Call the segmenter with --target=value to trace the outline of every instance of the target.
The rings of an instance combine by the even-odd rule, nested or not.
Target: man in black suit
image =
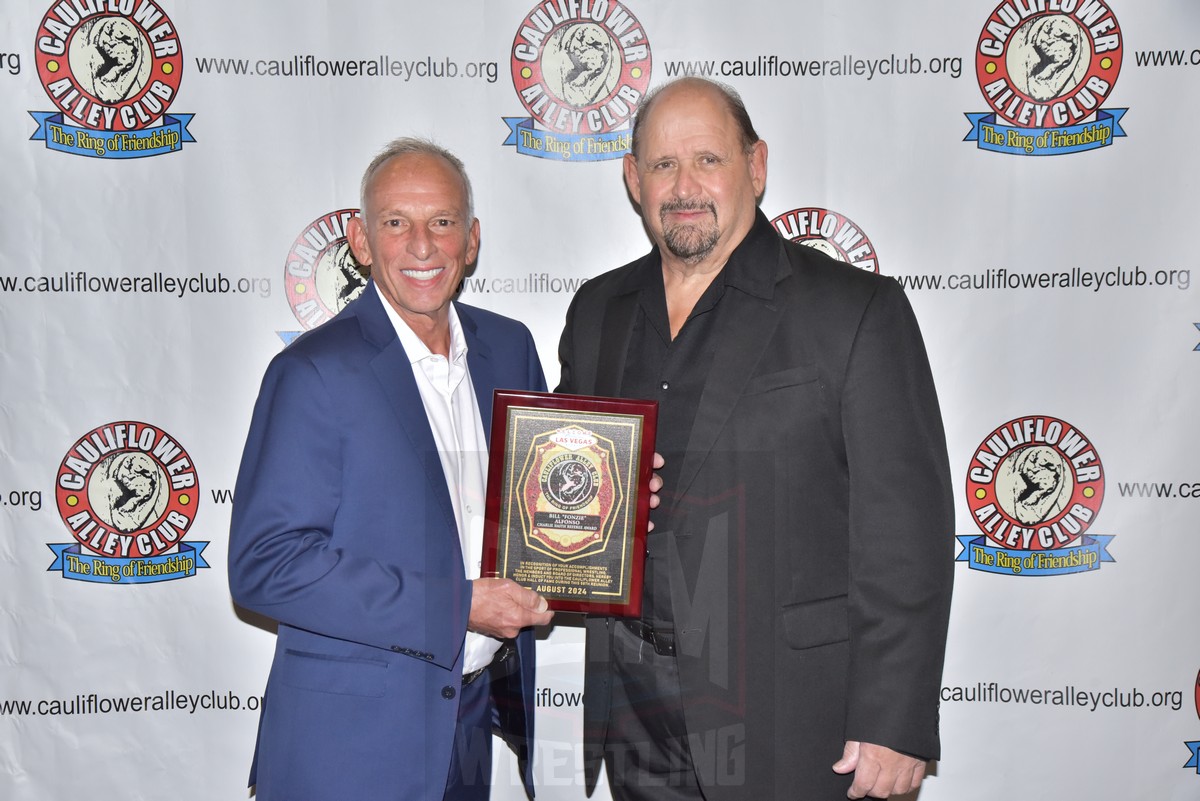
[[[649,542],[642,619],[588,618],[585,697],[585,769],[590,793],[603,758],[617,799],[884,798],[919,786],[928,760],[939,756],[937,703],[951,594],[953,508],[944,434],[924,345],[910,306],[898,284],[782,239],[756,207],[766,183],[767,150],[733,90],[701,79],[682,79],[648,95],[637,116],[623,174],[655,246],[647,256],[587,282],[571,303],[560,347],[562,392],[653,398],[660,403],[657,448],[665,457],[663,502]]]

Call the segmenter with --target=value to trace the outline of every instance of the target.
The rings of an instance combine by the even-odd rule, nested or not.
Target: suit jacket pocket
[[[784,608],[781,614],[785,642],[791,649],[800,650],[849,640],[848,601],[846,594],[833,597],[791,605]]]
[[[809,383],[817,380],[819,376],[816,364],[810,363],[803,363],[790,368],[753,376],[748,380],[742,392],[742,396],[759,394],[778,389]]]
[[[337,694],[373,697],[383,697],[385,689],[385,681],[388,664],[383,660],[330,655],[287,649],[277,665],[276,677],[283,684],[298,688]]]

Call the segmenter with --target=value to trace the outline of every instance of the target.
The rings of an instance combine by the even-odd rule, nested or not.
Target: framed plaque
[[[636,617],[640,612],[657,409],[654,401],[496,390],[494,396],[484,533],[482,575],[511,579],[544,595],[552,610]]]

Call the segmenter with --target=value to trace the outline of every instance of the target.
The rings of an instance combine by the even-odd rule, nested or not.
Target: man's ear
[[[765,191],[767,171],[767,162],[768,148],[765,141],[759,140],[752,147],[749,157],[752,183],[756,198],[760,199]]]
[[[369,266],[372,261],[365,223],[361,216],[354,216],[347,222],[347,239],[352,253],[360,265]]]
[[[640,179],[637,170],[637,166],[636,157],[628,153],[623,156],[623,170],[625,182],[628,190],[634,201],[640,203]]]
[[[471,223],[468,238],[468,244],[466,254],[466,266],[469,267],[475,263],[478,257],[480,242],[480,224],[478,218],[474,218]]]

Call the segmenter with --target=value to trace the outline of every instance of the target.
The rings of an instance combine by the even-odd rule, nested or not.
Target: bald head
[[[411,155],[420,155],[442,159],[454,171],[462,185],[465,199],[466,212],[468,219],[473,219],[473,193],[471,183],[463,163],[460,159],[448,150],[429,140],[415,137],[401,137],[390,142],[372,161],[366,169],[360,183],[360,205],[363,214],[367,214],[367,200],[372,182],[385,165],[393,159]]]
[[[641,153],[639,147],[642,142],[645,124],[653,114],[655,107],[661,99],[680,92],[701,95],[708,94],[720,100],[728,112],[738,131],[743,149],[748,153],[759,139],[740,95],[731,87],[725,84],[697,77],[685,77],[660,86],[647,94],[640,105],[635,117],[631,133],[631,153],[636,159]]]

